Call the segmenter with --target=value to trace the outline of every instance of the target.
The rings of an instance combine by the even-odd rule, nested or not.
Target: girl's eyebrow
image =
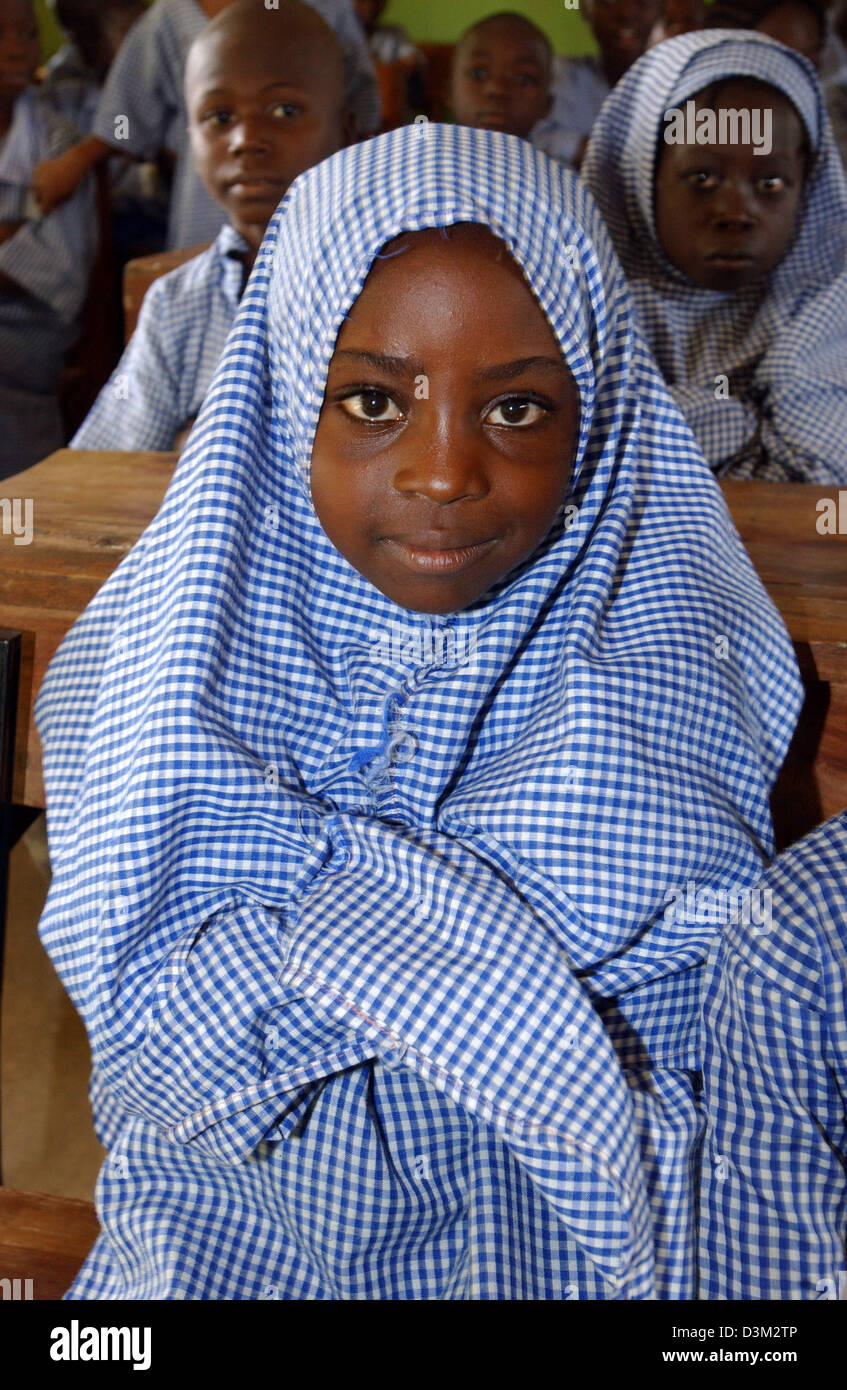
[[[479,372],[478,376],[481,381],[495,381],[508,380],[518,376],[529,369],[552,370],[561,375],[565,369],[563,359],[543,356],[530,356],[485,368]]]
[[[415,376],[424,374],[424,368],[421,362],[417,359],[409,357],[401,357],[371,352],[365,350],[341,349],[334,354],[334,358],[350,358],[364,362],[375,369],[390,374]]]
[[[560,376],[565,369],[562,359],[543,356],[531,356],[483,368],[477,375],[480,381],[508,381],[531,369],[554,371]],[[424,365],[417,359],[410,357],[400,357],[354,349],[341,349],[335,353],[335,358],[349,358],[366,363],[377,370],[396,375],[418,376],[425,373]]]

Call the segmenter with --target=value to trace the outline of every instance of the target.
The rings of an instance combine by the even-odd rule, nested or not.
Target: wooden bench
[[[47,1301],[60,1299],[70,1286],[99,1234],[99,1225],[93,1203],[47,1195],[27,1193],[0,1187],[0,1300]]]

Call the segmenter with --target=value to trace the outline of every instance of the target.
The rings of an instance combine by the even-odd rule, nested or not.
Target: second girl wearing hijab
[[[721,475],[836,485],[847,482],[847,186],[814,71],[802,56],[756,33],[715,30],[668,39],[639,60],[615,88],[595,126],[583,173],[601,208],[631,287],[641,325],[663,374],[712,468]]]

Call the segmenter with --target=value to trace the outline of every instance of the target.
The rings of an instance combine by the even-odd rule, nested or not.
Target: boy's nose
[[[259,118],[243,117],[230,130],[230,149],[235,153],[246,149],[255,150],[266,150],[270,146],[263,122]]]

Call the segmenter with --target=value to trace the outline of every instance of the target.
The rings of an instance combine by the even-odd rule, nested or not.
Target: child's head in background
[[[698,121],[701,113],[714,113],[714,134],[727,137],[710,143],[696,143],[697,125],[687,120],[678,124],[686,139],[668,142],[671,126],[667,125],[660,140],[655,183],[655,218],[658,240],[667,258],[699,288],[723,291],[737,290],[765,279],[786,255],[796,234],[800,202],[809,161],[807,137],[801,118],[790,100],[770,84],[758,80],[733,77],[712,85],[692,97]],[[701,122],[699,134],[709,134],[708,115]]]
[[[32,81],[41,58],[39,31],[31,0],[0,0],[0,133],[5,132],[11,123],[12,107]]]
[[[147,10],[142,0],[51,0],[51,7],[60,26],[76,46],[86,63],[101,81],[104,79],[124,39],[132,26]]]
[[[750,28],[773,38],[800,53],[815,65],[819,64],[826,31],[826,8],[821,0],[718,0],[709,9],[706,21],[707,28]]]
[[[353,0],[354,8],[366,35],[370,37],[378,25],[386,6],[387,0]]]
[[[609,84],[614,85],[635,61],[645,52],[651,32],[662,12],[661,0],[583,0],[583,10],[599,48],[602,67]]]
[[[236,0],[203,30],[190,49],[186,71],[186,100],[193,157],[210,193],[226,210],[232,223],[255,253],[275,208],[297,175],[342,147],[350,139],[351,120],[346,104],[344,55],[335,33],[315,10],[298,0],[280,0],[279,9],[268,10],[251,0]]]
[[[518,14],[503,12],[485,18],[468,29],[457,44],[453,57],[451,81],[451,104],[457,124],[500,130],[526,138],[535,124],[547,115],[551,102],[552,49],[548,39],[532,21]]]
[[[579,431],[580,397],[550,324],[506,246],[485,226],[465,223],[401,235],[383,249],[338,334],[311,456],[312,499],[321,526],[340,554],[389,599],[415,613],[446,614],[465,609],[529,558],[549,533],[567,493]]]

